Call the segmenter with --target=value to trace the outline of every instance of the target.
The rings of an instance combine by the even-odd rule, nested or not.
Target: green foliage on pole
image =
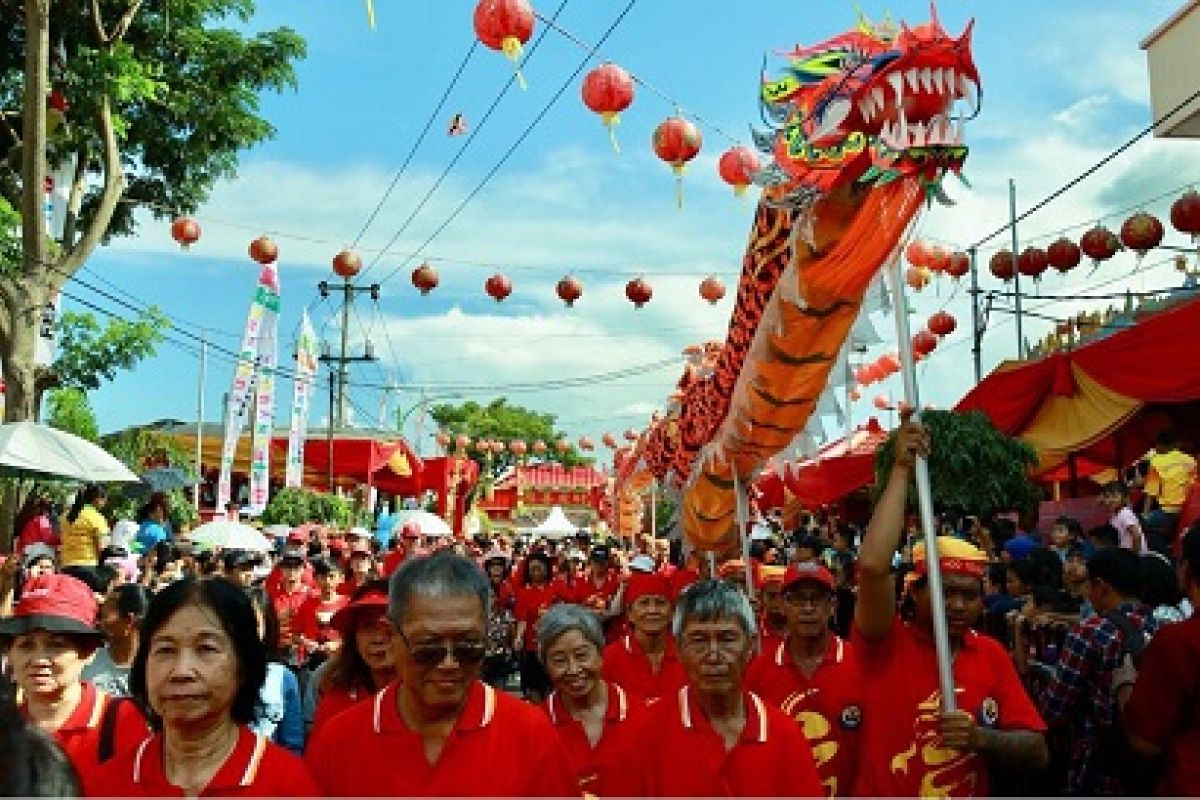
[[[58,322],[58,356],[52,368],[53,381],[58,387],[83,390],[96,390],[105,380],[112,380],[118,371],[131,369],[143,359],[153,355],[170,324],[169,319],[156,308],[150,308],[131,321],[115,318],[109,318],[103,327],[91,313],[64,312]]]
[[[930,411],[921,413],[921,419],[930,431],[932,450],[929,462],[930,483],[935,509],[984,515],[1009,511],[1029,512],[1035,510],[1043,494],[1029,477],[1030,469],[1037,464],[1036,452],[1026,443],[1003,434],[994,428],[986,416],[977,411],[964,414],[946,411]],[[894,432],[877,450],[875,462],[876,492],[885,484],[894,462],[896,436]],[[915,493],[909,494],[915,503]]]
[[[283,524],[293,527],[307,523],[318,523],[345,527],[349,525],[351,520],[351,507],[345,499],[336,496],[300,488],[285,488],[276,492],[272,497],[262,515],[263,525]]]
[[[457,405],[435,405],[430,412],[440,431],[449,435],[452,440],[463,433],[472,439],[468,455],[479,464],[482,476],[498,475],[515,463],[515,456],[507,449],[501,454],[488,456],[479,452],[474,445],[481,439],[505,442],[524,441],[528,449],[524,458],[526,463],[543,459],[532,453],[532,444],[540,439],[549,447],[544,459],[570,467],[590,464],[592,460],[582,457],[573,442],[565,454],[558,453],[555,446],[557,441],[568,438],[565,433],[556,430],[556,416],[509,403],[506,398],[499,398],[485,405],[472,401]]]
[[[194,476],[194,456],[177,440],[160,432],[144,428],[130,428],[100,438],[100,445],[134,472],[140,475],[155,467],[168,467],[181,470],[189,476]],[[198,524],[199,516],[185,490],[176,489],[165,493],[168,504],[168,517],[174,530],[179,532]],[[124,487],[118,487],[110,493],[106,511],[111,518],[135,520],[147,497],[127,495]]]
[[[85,392],[76,388],[64,388],[51,391],[48,397],[48,416],[47,423],[51,427],[70,433],[91,442],[97,442],[99,438],[98,424]]]

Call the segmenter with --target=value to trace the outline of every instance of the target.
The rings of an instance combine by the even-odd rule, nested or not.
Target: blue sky
[[[714,174],[718,156],[757,121],[756,84],[764,53],[822,40],[852,26],[856,7],[849,2],[639,0],[589,64],[615,60],[703,119],[704,151],[687,172],[685,209],[676,209],[672,176],[648,147],[653,127],[676,108],[643,89],[619,126],[622,154],[613,154],[601,124],[581,103],[576,78],[498,173],[414,262],[405,261],[476,187],[586,56],[577,45],[551,30],[525,65],[528,91],[510,90],[459,162],[402,235],[395,235],[465,140],[445,136],[450,115],[460,111],[474,129],[511,74],[507,60],[478,47],[432,131],[357,248],[373,267],[364,279],[384,282],[379,305],[360,298],[351,325],[351,340],[371,339],[382,362],[353,368],[351,394],[359,421],[377,416],[385,393],[393,411],[418,401],[412,385],[476,384],[496,387],[605,373],[672,359],[687,343],[725,336],[730,299],[710,308],[697,297],[696,286],[710,272],[734,287],[754,202],[736,199]],[[335,305],[315,292],[335,253],[351,243],[389,184],[472,41],[471,0],[376,0],[377,30],[369,30],[362,2],[265,2],[250,27],[292,26],[308,40],[309,58],[299,65],[299,91],[263,97],[263,112],[279,130],[275,139],[243,155],[239,177],[219,186],[197,217],[205,230],[201,241],[185,253],[171,242],[168,222],[145,222],[138,237],[114,242],[91,258],[83,280],[107,283],[159,307],[191,332],[205,326],[214,343],[235,350],[257,273],[245,247],[264,232],[278,242],[283,290],[282,334],[285,358],[302,309],[309,307],[323,336],[336,337]],[[983,82],[983,112],[968,128],[970,190],[949,186],[959,205],[927,213],[922,234],[963,245],[1006,221],[1008,177],[1017,179],[1022,209],[1082,171],[1150,121],[1145,58],[1137,45],[1179,2],[992,2],[953,0],[938,7],[943,22],[955,35],[975,17],[975,57]],[[1200,151],[1191,143],[1145,140],[1099,174],[1022,225],[1023,239],[1083,224],[1200,178]],[[589,387],[526,392],[472,391],[467,396],[484,401],[500,395],[558,415],[572,437],[639,427],[669,393],[680,371],[675,364]],[[198,361],[194,351],[164,343],[157,355],[92,395],[104,431],[164,417],[195,419]],[[966,296],[943,285],[913,298],[916,324],[944,305],[959,317],[959,329],[920,370],[924,401],[948,407],[972,385]],[[1133,273],[1133,257],[1120,257],[1088,277],[1085,270],[1044,281],[1045,292],[1155,288],[1178,282],[1169,266]],[[558,22],[582,40],[595,43],[626,5],[626,0],[566,0]],[[985,370],[1015,353],[1012,319],[1000,314],[985,341]],[[205,393],[209,421],[232,378],[232,364],[217,356],[210,361]],[[927,4],[862,2],[865,12],[918,22],[928,19]],[[443,284],[426,298],[412,289],[408,273],[424,258],[435,259]],[[637,311],[623,297],[623,283],[639,273],[655,287],[654,301]],[[499,267],[514,281],[514,295],[499,306],[483,294],[482,282]],[[574,309],[563,308],[552,287],[568,271],[584,281],[584,296]],[[889,318],[873,321],[884,340],[871,353],[882,353],[896,337]],[[1097,304],[1059,303],[1041,311],[1062,316]],[[563,0],[537,0],[538,11],[552,15]],[[874,413],[866,401],[851,410],[857,422]],[[1030,321],[1026,332],[1040,337],[1051,323]],[[278,399],[285,418],[291,386],[283,385]],[[313,424],[326,413],[318,397]],[[1170,199],[1146,207],[1163,213]],[[77,285],[68,290],[97,299]]]

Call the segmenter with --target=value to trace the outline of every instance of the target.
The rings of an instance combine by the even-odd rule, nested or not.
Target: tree
[[[186,447],[171,437],[160,432],[144,428],[131,428],[99,438],[101,446],[137,474],[141,474],[154,467],[172,467],[180,469],[189,475],[194,475],[193,457]],[[192,503],[181,489],[167,491],[168,511],[171,522],[176,531],[198,522],[199,516]],[[116,491],[110,497],[106,510],[113,519],[135,519],[137,511],[147,498],[140,495],[129,495],[122,491]]]
[[[1041,493],[1029,476],[1029,471],[1038,461],[1032,447],[995,429],[985,415],[976,411],[964,414],[946,411],[922,412],[921,419],[929,430],[932,444],[929,471],[934,504],[937,509],[984,515],[1005,511],[1033,511],[1041,498]],[[891,471],[895,456],[895,431],[877,451],[875,463],[876,485],[881,489]]]
[[[51,391],[48,399],[49,411],[48,424],[54,428],[71,433],[91,442],[96,442],[99,438],[98,424],[85,392],[77,388],[64,388]]]
[[[551,449],[547,456],[567,466],[575,466],[590,463],[587,459],[582,458],[573,445],[565,454],[558,454],[553,445],[566,435],[555,430],[556,415],[536,411],[508,403],[504,397],[485,405],[470,401],[460,405],[436,405],[429,412],[441,430],[452,438],[465,434],[470,438],[473,444],[481,439],[508,442],[519,440],[530,446],[537,440],[545,442]],[[498,455],[488,455],[478,452],[473,445],[469,451],[469,456],[479,464],[482,476],[497,476],[515,463],[515,456],[508,450]]]
[[[163,339],[165,331],[170,325],[169,321],[157,308],[150,308],[134,320],[110,317],[103,329],[91,313],[64,312],[58,323],[58,357],[49,370],[39,377],[39,390],[45,386],[91,390],[98,389],[104,380],[113,380],[117,371],[131,369],[140,361],[154,354],[156,347]]]

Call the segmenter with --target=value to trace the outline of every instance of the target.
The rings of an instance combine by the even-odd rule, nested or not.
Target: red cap
[[[388,596],[386,591],[382,589],[372,589],[335,612],[330,621],[330,625],[346,639],[351,635],[350,629],[357,623],[357,619],[364,610],[386,611],[388,604]]]
[[[13,636],[40,629],[53,632],[83,634],[98,636],[102,635],[96,626],[99,609],[99,605],[91,588],[79,579],[60,573],[51,573],[32,579],[24,585],[22,597],[13,610],[13,615],[0,621],[0,635]]]
[[[671,582],[667,577],[659,573],[633,573],[628,580],[624,596],[624,602],[627,607],[632,605],[637,599],[643,596],[654,595],[664,596],[670,602],[673,596]]]
[[[308,537],[306,533],[296,529],[290,531],[287,537],[286,542],[289,544],[308,544]]]
[[[835,587],[835,581],[831,572],[824,565],[808,562],[789,564],[783,580],[783,586],[785,590],[794,584],[803,581],[813,581],[825,586],[828,590],[833,591]]]
[[[421,531],[420,526],[415,522],[411,521],[404,524],[401,529],[401,537],[415,539],[421,537]]]

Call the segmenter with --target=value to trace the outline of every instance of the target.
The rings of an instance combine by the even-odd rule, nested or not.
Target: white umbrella
[[[573,535],[578,530],[577,526],[568,519],[560,506],[555,505],[541,524],[535,527],[531,533],[535,536],[558,540]]]
[[[452,529],[443,519],[429,512],[418,510],[405,510],[398,512],[395,516],[394,532],[400,531],[407,523],[414,523],[420,530],[422,535],[436,537],[448,536],[452,534]]]
[[[40,477],[50,476],[87,482],[106,483],[110,482],[137,483],[141,480],[120,461],[98,446],[71,434],[30,421],[0,424],[0,471],[21,476]]]
[[[225,520],[215,520],[195,528],[190,534],[191,542],[210,548],[221,548],[227,550],[237,549],[258,552],[267,552],[273,549],[272,543],[258,530],[242,523]]]

